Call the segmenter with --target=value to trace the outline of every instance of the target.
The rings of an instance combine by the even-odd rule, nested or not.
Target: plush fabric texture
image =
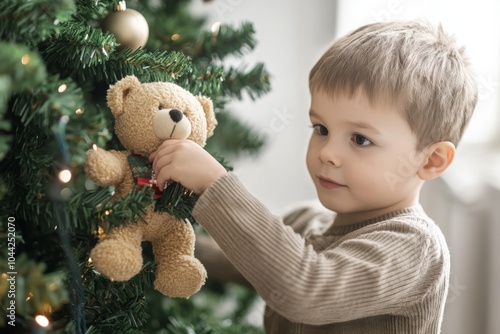
[[[208,98],[194,95],[173,83],[159,82],[141,84],[135,76],[127,76],[108,89],[107,101],[115,118],[115,131],[122,144],[126,147],[127,151],[107,151],[101,148],[88,150],[85,168],[87,176],[99,186],[115,186],[114,200],[131,192],[136,185],[128,159],[129,155],[140,155],[146,158],[166,139],[157,137],[153,125],[157,128],[168,127],[168,131],[161,132],[171,134],[171,138],[187,138],[204,147],[207,138],[211,135],[216,124],[212,103]],[[148,207],[144,219],[111,229],[109,234],[100,239],[89,255],[97,271],[114,281],[127,281],[140,272],[143,263],[141,243],[146,240],[152,243],[156,264],[155,288],[164,294],[173,297],[182,297],[187,298],[198,291],[206,280],[206,269],[194,256],[195,237],[192,226],[189,222],[177,219],[164,212],[155,212],[153,207]],[[161,109],[165,116],[155,118],[155,114]],[[190,122],[190,126],[176,126],[181,122]],[[169,111],[176,108],[175,116],[169,117]],[[161,125],[153,122],[166,122]]]
[[[380,217],[348,226],[333,226],[334,214],[325,210],[317,210],[310,207],[302,207],[294,210],[283,219],[270,213],[265,206],[249,193],[234,174],[230,173],[218,180],[201,195],[193,211],[195,217],[217,243],[229,260],[254,287],[267,304],[264,316],[264,322],[267,333],[279,334],[283,333],[388,334],[438,334],[440,330],[449,282],[450,265],[449,252],[444,238],[439,228],[424,212],[421,206],[412,207],[390,213]]]

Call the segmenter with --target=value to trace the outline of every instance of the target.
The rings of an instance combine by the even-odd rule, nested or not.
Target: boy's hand
[[[226,169],[202,147],[190,140],[167,140],[162,143],[158,149],[149,156],[149,160],[153,163],[153,171],[155,172],[158,184],[160,188],[168,181],[173,181],[178,182],[190,190],[200,194],[212,184],[218,178],[227,173]]]

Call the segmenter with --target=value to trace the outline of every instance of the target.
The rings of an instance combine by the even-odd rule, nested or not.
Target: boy
[[[217,243],[229,262],[207,241],[200,238],[197,255],[206,265],[209,274],[251,284],[267,304],[264,325],[268,333],[439,333],[447,294],[450,268],[449,252],[444,238],[438,227],[424,212],[419,203],[419,193],[424,182],[440,176],[453,161],[456,146],[468,122],[477,101],[477,88],[463,49],[457,48],[453,39],[437,28],[418,22],[392,22],[367,25],[338,40],[321,58],[310,72],[311,108],[309,112],[313,130],[307,153],[307,165],[322,205],[336,214],[325,214],[311,208],[300,208],[282,219],[273,215],[245,189],[234,174],[229,173],[199,146],[189,141],[167,141],[150,157],[160,184],[172,179],[201,195],[192,213]]]

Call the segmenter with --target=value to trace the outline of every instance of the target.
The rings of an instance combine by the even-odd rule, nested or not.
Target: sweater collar
[[[400,216],[409,215],[407,214],[421,216],[426,214],[420,204],[414,206],[401,209],[390,212],[380,216],[361,221],[357,223],[347,225],[337,226],[333,223],[323,235],[344,235],[348,233],[352,232],[358,229],[372,224],[385,221]]]

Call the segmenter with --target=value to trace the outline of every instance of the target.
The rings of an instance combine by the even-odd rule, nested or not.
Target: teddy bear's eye
[[[161,103],[158,108],[159,110],[164,109],[165,109],[163,105]]]

